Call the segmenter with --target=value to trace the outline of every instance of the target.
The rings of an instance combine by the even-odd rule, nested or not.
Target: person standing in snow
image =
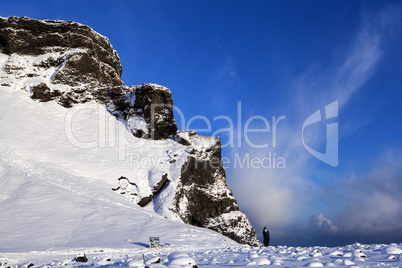
[[[263,232],[263,242],[264,246],[267,246],[265,247],[269,246],[270,242],[270,234],[267,228],[268,227],[264,227]]]

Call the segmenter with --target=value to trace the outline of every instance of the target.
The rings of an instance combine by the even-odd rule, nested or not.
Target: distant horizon
[[[397,1],[304,1],[204,2],[124,1],[114,3],[99,1],[96,6],[83,1],[14,1],[1,4],[0,17],[12,16],[73,21],[87,25],[108,38],[119,55],[123,69],[122,80],[128,85],[155,83],[168,87],[171,91],[175,107],[175,117],[179,129],[196,130],[200,135],[221,137],[222,150],[227,180],[242,211],[250,219],[261,242],[264,225],[271,232],[271,245],[306,246],[337,246],[351,244],[402,243],[402,169],[400,162],[402,155],[402,126],[399,122],[402,114],[402,52],[399,47],[402,42],[402,4]]]

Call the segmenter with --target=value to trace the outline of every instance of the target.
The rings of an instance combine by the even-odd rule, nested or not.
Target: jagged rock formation
[[[223,234],[238,242],[253,245],[259,245],[253,228],[245,215],[240,212],[236,201],[227,183],[221,157],[221,146],[219,138],[198,136],[194,131],[177,132],[177,127],[173,114],[173,102],[169,88],[154,84],[145,84],[138,86],[125,86],[121,80],[122,69],[120,63],[120,59],[107,38],[93,31],[90,27],[74,22],[54,21],[12,17],[0,19],[0,85],[28,91],[32,99],[43,102],[54,101],[67,108],[86,102],[97,102],[106,106],[108,112],[118,118],[135,137],[162,141],[177,149],[173,152],[168,150],[165,161],[168,165],[155,170],[145,171],[142,178],[132,178],[126,175],[117,179],[117,186],[113,190],[125,196],[138,205],[145,207],[153,206],[155,211],[167,218],[211,229]]]
[[[171,97],[171,93],[168,88],[155,84],[144,84],[140,86],[119,86],[106,89],[103,88],[92,91],[94,99],[106,104],[109,112],[115,116],[124,120],[127,122],[127,127],[135,137],[146,138],[157,140],[166,139],[175,135],[177,131],[177,126],[173,114],[173,101]]]
[[[181,175],[178,190],[175,196],[175,204],[174,209],[184,222],[194,225],[208,228],[223,234],[240,243],[247,243],[253,245],[258,245],[259,243],[255,236],[255,232],[245,215],[239,212],[239,208],[231,190],[226,181],[225,170],[222,163],[220,138],[199,136],[193,131],[186,131],[177,134],[177,141],[184,145],[188,145],[191,149],[188,159],[181,168]]]
[[[47,55],[50,53],[58,53],[59,57],[48,57],[40,62],[36,63],[35,67],[40,68],[49,68],[54,67],[62,69],[55,73],[52,77],[52,83],[69,85],[73,87],[78,87],[84,84],[91,87],[96,87],[122,85],[121,77],[122,71],[119,57],[107,38],[95,32],[88,26],[73,22],[42,20],[34,20],[27,18],[10,17],[6,19],[0,18],[0,50],[5,54],[10,55],[14,53],[25,55]]]

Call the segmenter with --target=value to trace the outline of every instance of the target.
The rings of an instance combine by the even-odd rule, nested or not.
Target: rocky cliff
[[[36,63],[35,67],[39,69],[42,68],[47,69],[53,67],[60,69],[52,77],[52,83],[57,84],[64,84],[76,87],[83,86],[97,87],[108,86],[122,85],[121,76],[122,70],[119,57],[107,38],[95,32],[88,26],[73,22],[42,20],[33,20],[25,17],[23,18],[11,17],[6,19],[0,19],[0,48],[3,53],[9,55],[15,53],[23,55],[48,55],[52,53],[58,57],[46,57],[41,61]]]
[[[150,208],[167,218],[214,230],[238,242],[253,245],[259,245],[253,228],[245,215],[240,212],[236,201],[227,183],[221,159],[221,146],[219,138],[200,136],[191,131],[178,132],[173,113],[173,102],[168,88],[155,84],[145,84],[137,86],[125,86],[121,79],[122,69],[118,55],[107,38],[97,33],[87,26],[74,22],[39,20],[23,17],[0,18],[0,86],[26,90],[32,99],[43,102],[54,101],[66,108],[70,108],[81,103],[96,102],[106,107],[108,112],[125,124],[127,130],[136,138],[159,141],[168,140],[172,146],[179,148],[176,153],[166,150],[166,166],[157,170],[149,170],[144,176],[146,182],[137,178],[132,178],[129,174],[116,179],[116,186],[112,189],[141,206]]]

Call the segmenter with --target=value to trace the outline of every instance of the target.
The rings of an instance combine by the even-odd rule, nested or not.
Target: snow
[[[383,249],[382,253],[385,254],[395,254],[399,255],[402,254],[402,249],[396,245],[394,244],[392,245],[391,245]]]
[[[170,265],[171,266],[185,266],[190,265],[190,267],[191,267],[197,264],[196,263],[194,259],[189,257],[181,257],[174,259],[169,263]]]
[[[325,266],[321,263],[319,262],[311,262],[306,264],[305,263],[304,267],[323,267]]]
[[[209,149],[216,147],[220,139],[215,137],[208,137],[197,135],[196,136],[195,131],[182,131],[177,134],[177,137],[182,140],[185,141],[190,144],[192,149],[195,149],[195,153],[199,159],[202,159],[209,160],[213,151]]]
[[[194,267],[192,265],[214,267],[224,267],[233,266],[237,267],[248,266],[254,267],[259,266],[307,267],[340,266],[363,267],[402,267],[401,258],[391,258],[382,254],[376,248],[384,249],[389,245],[361,245],[367,257],[360,259],[353,259],[333,256],[329,253],[336,251],[343,253],[353,250],[353,245],[333,248],[321,247],[289,247],[283,246],[263,248],[256,248],[234,244],[222,244],[209,247],[198,245],[196,240],[187,239],[187,246],[178,247],[174,246],[170,247],[163,246],[158,249],[151,249],[140,245],[130,248],[122,248],[92,247],[76,249],[51,249],[44,251],[37,251],[18,253],[1,253],[0,262],[10,265],[26,265],[32,263],[37,267],[80,267],[84,266],[103,267],[119,266],[124,267]],[[309,257],[301,261],[297,258],[305,254],[309,255],[318,250],[323,254],[319,258]],[[79,255],[88,257],[87,264],[74,262],[74,258]]]
[[[155,90],[164,91],[171,93],[170,89],[167,88],[167,87],[157,84],[153,83],[149,83],[149,85],[153,86]]]
[[[148,134],[148,125],[146,121],[145,121],[143,117],[137,116],[134,115],[134,116],[129,117],[127,121],[127,127],[132,133],[136,133],[140,129],[143,133]]]
[[[172,252],[174,253],[170,253],[168,257],[168,259],[170,262],[174,260],[174,259],[186,257],[190,257],[189,256],[187,253],[183,252]]]
[[[257,257],[255,258],[254,258],[247,264],[248,266],[253,265],[270,265],[271,262],[266,258],[264,257]]]
[[[223,225],[228,226],[227,231],[229,232],[233,232],[237,235],[240,236],[244,235],[247,231],[246,226],[247,228],[247,223],[244,222],[243,226],[246,227],[241,229],[234,228],[230,226],[230,222],[234,220],[235,219],[242,221],[243,220],[242,216],[243,214],[239,211],[231,211],[233,212],[223,213],[213,219],[209,219],[209,223],[208,226],[216,226]]]
[[[42,82],[47,84],[51,90],[58,90],[62,92],[70,90],[70,86],[63,84],[56,84],[51,82],[55,74],[63,68],[66,63],[69,56],[78,53],[87,53],[87,51],[79,48],[67,50],[63,49],[64,52],[50,52],[42,55],[36,56],[14,54],[8,55],[0,53],[0,84],[6,84],[17,89],[23,89],[29,92],[32,87]],[[60,66],[52,67],[40,67],[44,63],[48,60],[56,61],[64,58],[63,62]]]

